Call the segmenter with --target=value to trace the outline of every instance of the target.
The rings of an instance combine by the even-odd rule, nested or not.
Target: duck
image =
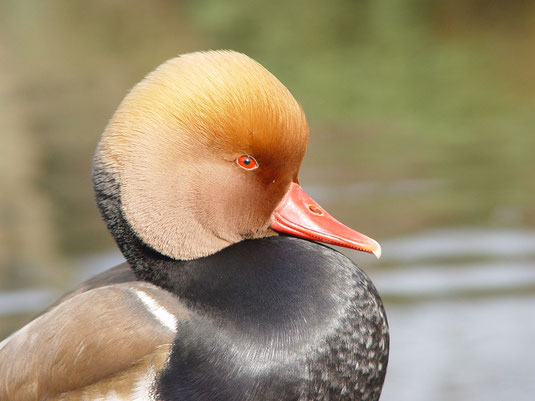
[[[381,256],[378,242],[340,223],[301,189],[298,175],[310,134],[303,108],[281,82],[257,62],[242,53],[226,50],[188,53],[166,61],[128,92],[104,130],[93,160],[93,184],[100,213],[126,261],[94,277],[66,294],[26,325],[0,343],[0,400],[160,400],[164,401],[297,400],[379,400],[386,372],[389,347],[388,325],[383,302],[368,275],[331,244]]]

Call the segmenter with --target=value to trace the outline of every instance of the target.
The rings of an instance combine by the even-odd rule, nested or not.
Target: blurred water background
[[[535,1],[526,0],[456,0],[258,1],[95,1],[90,2],[6,0],[0,2],[0,242],[0,339],[11,333],[73,285],[121,260],[95,206],[90,181],[91,155],[105,124],[128,89],[161,62],[180,53],[206,49],[229,48],[246,53],[263,64],[285,84],[305,108],[311,127],[311,139],[300,177],[304,188],[338,219],[382,242],[384,257],[379,261],[358,252],[345,252],[369,273],[384,298],[391,327],[391,358],[382,401],[457,400],[533,400],[535,392],[535,49]]]

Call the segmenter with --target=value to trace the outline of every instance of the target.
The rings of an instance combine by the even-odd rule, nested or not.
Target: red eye
[[[252,170],[258,167],[258,163],[257,162],[252,156],[246,155],[242,155],[236,159],[237,164],[241,167],[247,170]]]

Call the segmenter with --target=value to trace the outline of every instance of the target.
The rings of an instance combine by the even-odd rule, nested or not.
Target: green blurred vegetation
[[[284,82],[304,107],[311,124],[311,141],[302,172],[302,184],[331,189],[322,202],[340,219],[377,238],[445,225],[535,226],[535,76],[535,5],[533,1],[449,0],[272,1],[238,0],[225,2],[208,0],[134,2],[125,0],[81,2],[54,0],[48,2],[5,0],[0,4],[0,123],[2,134],[0,216],[0,281],[5,289],[44,279],[63,283],[71,259],[114,246],[95,208],[90,181],[91,155],[105,124],[128,89],[161,62],[180,53],[206,49],[229,48],[243,52],[258,60]],[[55,266],[57,274],[52,278],[48,269]]]

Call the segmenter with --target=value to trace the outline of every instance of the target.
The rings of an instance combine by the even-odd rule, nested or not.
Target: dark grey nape
[[[95,161],[94,182],[99,206],[111,232],[139,280],[149,281],[171,292],[181,299],[192,312],[190,320],[180,322],[167,368],[159,374],[156,392],[159,400],[222,400],[375,400],[379,398],[387,367],[389,342],[387,321],[382,302],[375,288],[365,273],[339,252],[321,244],[285,236],[243,241],[210,256],[190,261],[173,260],[153,250],[140,240],[122,215],[119,188],[113,177],[102,169]]]

